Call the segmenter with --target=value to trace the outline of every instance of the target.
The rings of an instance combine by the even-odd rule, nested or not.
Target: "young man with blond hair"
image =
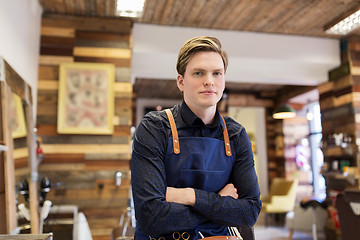
[[[222,117],[217,110],[217,104],[222,97],[225,86],[225,75],[228,64],[228,57],[217,38],[204,36],[190,39],[184,44],[179,53],[177,65],[177,86],[183,94],[183,102],[165,111],[153,111],[144,116],[136,132],[133,147],[133,155],[131,163],[132,179],[132,184],[137,224],[135,240],[147,240],[151,238],[158,240],[176,239],[189,240],[218,235],[229,235],[227,226],[248,227],[253,227],[261,210],[260,191],[254,165],[253,154],[250,141],[244,127],[229,117]]]

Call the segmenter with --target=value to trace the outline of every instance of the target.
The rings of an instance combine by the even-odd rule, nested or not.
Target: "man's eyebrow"
[[[202,68],[194,68],[190,70],[194,71],[206,71],[206,69]],[[223,68],[220,68],[212,70],[213,71],[224,71],[224,69]]]
[[[191,70],[196,71],[205,71],[205,69],[201,68],[194,68]]]

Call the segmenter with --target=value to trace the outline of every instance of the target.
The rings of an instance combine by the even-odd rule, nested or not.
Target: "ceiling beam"
[[[229,58],[229,67],[226,76],[227,81],[234,82],[242,82],[264,84],[303,85],[317,85],[328,80],[328,71],[336,67],[340,64],[340,55],[339,40],[333,39],[297,36],[231,31],[222,31],[218,30],[168,26],[160,26],[134,23],[133,31],[132,79],[138,78],[169,79],[175,78],[177,74],[175,68],[178,52],[186,40],[192,37],[204,35],[208,35],[217,37],[221,40],[224,49],[228,52]]]

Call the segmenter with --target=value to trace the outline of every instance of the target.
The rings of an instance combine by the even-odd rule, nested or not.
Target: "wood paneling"
[[[38,78],[37,133],[45,156],[39,167],[40,177],[48,177],[52,183],[61,183],[60,187],[52,189],[46,197],[55,204],[71,204],[79,206],[80,210],[91,215],[87,216],[91,231],[94,239],[109,239],[113,228],[117,227],[122,213],[126,211],[128,204],[130,180],[129,176],[131,152],[130,140],[130,128],[132,124],[132,95],[131,71],[130,67],[131,59],[131,28],[130,21],[121,19],[107,19],[65,16],[61,17],[45,14],[42,19],[41,52],[39,64]],[[115,105],[114,132],[111,136],[86,135],[65,135],[57,133],[57,118],[59,79],[59,65],[68,62],[114,63],[115,67],[114,100]],[[91,4],[88,0],[83,6],[79,0],[76,5],[69,1],[63,1],[64,4],[82,9],[73,12],[90,11]],[[120,171],[124,174],[120,188],[115,186],[115,171]],[[61,2],[51,8],[57,11],[65,10]],[[94,10],[91,11],[94,15],[106,9]],[[119,209],[114,213],[105,213],[110,209]],[[20,155],[17,167],[22,167]],[[107,1],[95,1],[101,4]],[[104,221],[108,224],[97,224]]]
[[[331,199],[331,192],[335,190],[341,191],[345,188],[358,188],[358,182],[350,183],[349,182],[342,187],[342,183],[339,182],[343,175],[343,171],[342,166],[344,162],[350,167],[359,170],[359,150],[357,146],[360,138],[360,92],[359,83],[360,83],[357,52],[360,48],[360,38],[351,36],[340,40],[340,50],[341,64],[329,72],[329,82],[319,86],[321,114],[322,136],[322,150],[324,157],[324,166],[330,166],[322,173],[325,179],[327,199]],[[327,219],[325,230],[330,235],[334,235],[336,231],[341,232],[333,228],[334,224],[332,219]],[[333,167],[336,162],[341,168]],[[341,136],[340,143],[338,141],[338,136]],[[330,206],[327,208],[333,208],[336,206]]]
[[[73,52],[74,56],[81,57],[87,57],[108,58],[113,58],[130,59],[131,57],[131,53],[130,49],[109,48],[89,47],[75,47]]]
[[[72,16],[68,15],[48,14],[46,12],[43,14],[42,25],[48,27],[63,28],[67,29],[69,28],[73,28],[77,30],[86,31],[108,32],[115,33],[126,34],[130,34],[131,30],[131,21],[127,19],[119,18],[108,18],[92,17]]]
[[[354,9],[359,4],[357,0],[322,0],[312,1],[306,0],[302,1],[284,0],[244,0],[240,1],[236,0],[183,0],[179,1],[171,0],[146,0],[143,14],[141,18],[131,20],[137,22],[149,24],[203,28],[239,31],[273,33],[283,34],[341,38],[341,36],[327,35],[324,30],[324,27],[346,13]],[[78,29],[97,31],[95,30],[105,30],[111,32],[121,31],[114,22],[117,17],[115,13],[116,1],[112,0],[91,1],[83,0],[72,1],[68,0],[64,1],[52,0],[39,0],[44,9],[45,14],[51,13],[84,16],[88,16],[92,17],[88,25],[81,21],[73,21],[72,17],[65,18],[62,24],[71,23]],[[63,17],[53,17],[47,20],[47,24],[52,24],[55,28],[58,19]],[[101,24],[96,18],[106,17],[109,20],[106,26]],[[124,29],[123,26],[130,23],[124,23],[119,28]],[[359,34],[360,29],[353,32]]]
[[[74,38],[75,30],[74,28],[60,28],[53,26],[55,27],[50,27],[42,26],[41,29],[41,36],[45,37],[48,36],[59,37],[70,38]]]
[[[354,51],[357,51],[357,46],[360,46],[360,42],[358,37],[350,37],[342,40],[340,44],[341,52],[341,65],[329,71],[329,82],[322,84],[318,87],[320,98],[321,117],[323,137],[323,146],[325,147],[330,144],[329,140],[333,134],[341,133],[345,133],[352,137],[354,142],[358,137],[360,132],[359,131],[358,125],[360,109],[360,79],[358,75],[357,67],[353,65],[352,56]],[[350,165],[354,165],[353,161]]]

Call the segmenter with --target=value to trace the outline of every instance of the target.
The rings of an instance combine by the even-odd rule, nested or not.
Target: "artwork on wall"
[[[57,133],[68,134],[113,134],[114,101],[114,94],[113,87],[115,72],[114,65],[102,63],[65,63],[60,65],[59,78],[58,114]]]
[[[10,112],[11,110],[10,117],[10,123],[12,131],[12,136],[14,139],[17,138],[25,137],[27,134],[24,112],[21,98],[17,95],[16,94],[12,94],[12,99],[10,105]]]

